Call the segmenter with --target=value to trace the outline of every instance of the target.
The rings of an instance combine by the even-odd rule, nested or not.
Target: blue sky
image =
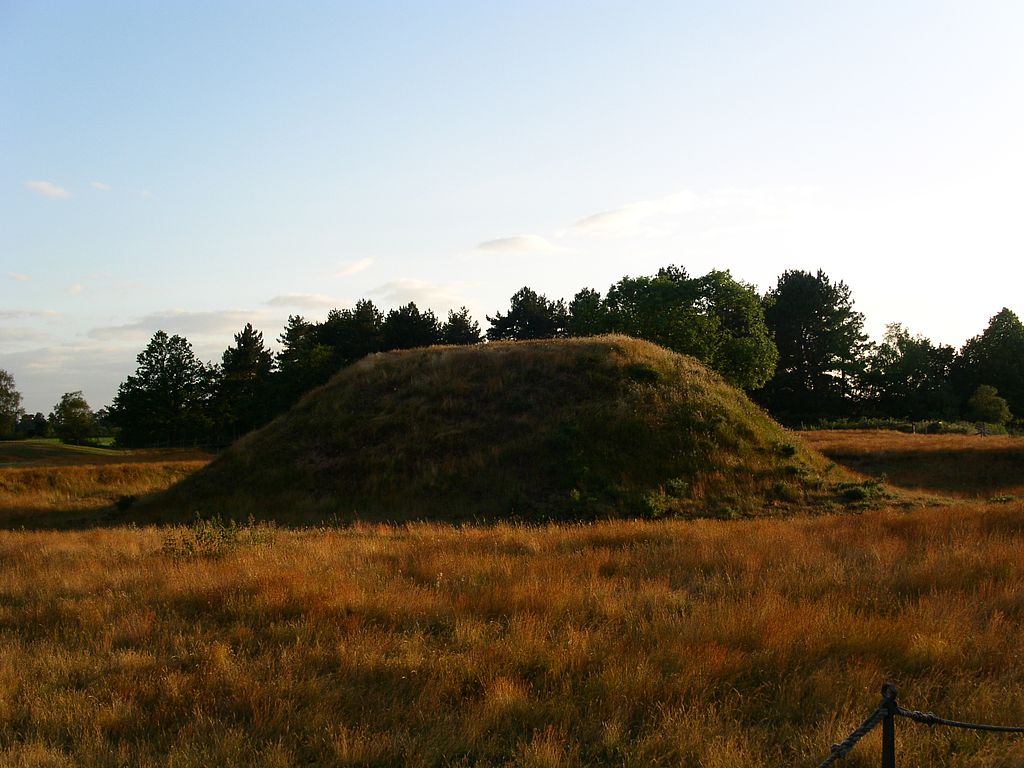
[[[216,359],[247,320],[273,340],[291,312],[322,320],[328,310],[368,296],[384,309],[412,300],[441,314],[464,303],[481,322],[524,284],[558,298],[675,262],[697,275],[717,267],[766,290],[786,268],[818,269],[847,282],[876,339],[893,320],[941,342],[960,345],[1004,305],[1024,313],[1020,299],[1024,153],[1024,5],[1010,2],[571,2],[247,3],[61,2],[0,1],[0,367],[13,373],[28,410],[48,412],[65,391],[82,389],[93,407],[107,405],[155,329],[185,334],[203,359]]]

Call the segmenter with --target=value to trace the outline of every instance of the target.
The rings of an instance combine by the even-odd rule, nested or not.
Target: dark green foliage
[[[312,323],[299,316],[290,316],[288,324],[279,339],[283,349],[276,355],[279,373],[277,385],[277,412],[285,410],[306,392],[324,383],[340,369],[371,353],[381,351],[384,343],[382,335],[384,317],[371,300],[359,300],[352,309],[332,309],[323,323]]]
[[[567,331],[567,336],[580,337],[592,336],[609,332],[610,327],[607,310],[601,295],[598,291],[588,288],[584,288],[577,293],[569,304],[568,310]]]
[[[854,310],[849,286],[842,282],[833,283],[821,269],[816,275],[797,270],[783,273],[776,286],[764,298],[765,321],[778,350],[778,361],[775,374],[758,398],[774,413],[787,419],[833,417],[849,414],[863,373],[863,361],[867,338],[863,332],[864,316]]]
[[[275,361],[270,350],[265,346],[262,334],[247,323],[243,329],[234,336],[234,345],[226,349],[223,354],[215,402],[218,419],[225,436],[231,438],[244,433],[266,422],[272,413],[272,374]]]
[[[50,420],[54,434],[63,442],[71,444],[82,444],[96,433],[95,420],[91,410],[81,391],[76,391],[64,394],[51,413]]]
[[[342,368],[351,364],[369,354],[383,350],[382,330],[384,318],[379,309],[369,300],[358,300],[353,309],[335,309],[330,311],[325,322],[316,326],[314,332],[316,343],[330,349],[330,365],[327,373],[328,377]]]
[[[987,424],[1000,425],[1006,424],[1011,418],[1011,412],[1006,400],[999,396],[996,388],[986,385],[979,385],[967,402],[968,414],[973,420]]]
[[[22,397],[15,387],[15,381],[13,376],[5,370],[0,369],[0,438],[6,438],[14,435],[16,425],[18,424],[23,413],[21,406]]]
[[[869,352],[864,380],[872,407],[887,417],[913,420],[954,418],[957,412],[956,396],[948,377],[955,357],[955,351],[951,346],[937,345],[922,336],[913,337],[901,324],[893,323],[888,326],[882,343]]]
[[[48,437],[52,434],[49,422],[45,414],[38,412],[34,414],[22,413],[15,429],[15,437],[20,438],[44,438]]]
[[[994,387],[1006,401],[1012,413],[1024,415],[1024,326],[1016,315],[1005,307],[992,318],[984,332],[966,342],[953,369],[953,381],[964,403],[982,384]]]
[[[207,438],[211,425],[209,406],[216,379],[216,370],[197,359],[186,338],[157,331],[145,349],[137,357],[138,366],[135,374],[122,383],[111,407],[111,418],[120,429],[119,441],[126,446],[169,445],[184,445],[202,442]]]
[[[563,300],[552,301],[525,286],[511,297],[509,312],[504,315],[497,311],[493,317],[487,316],[490,327],[487,332],[487,338],[492,341],[507,340],[527,340],[556,338],[565,336],[568,317],[567,310]]]
[[[330,374],[332,354],[330,348],[319,343],[316,331],[317,325],[306,320],[301,316],[293,315],[288,318],[286,326],[278,340],[282,347],[276,358],[278,373],[276,380],[276,411],[283,411],[297,400],[301,395],[329,378]]]
[[[625,277],[610,288],[604,301],[602,321],[613,331],[648,340],[678,352],[691,355],[722,374],[729,382],[746,389],[755,389],[763,385],[774,371],[777,354],[765,326],[762,308],[754,288],[735,281],[727,271],[713,271],[700,278],[690,278],[684,269],[672,266],[661,269],[654,277]]]
[[[432,311],[421,312],[413,301],[387,313],[381,325],[381,350],[407,349],[434,345],[441,341],[441,330],[438,320]]]
[[[842,482],[837,484],[836,491],[840,498],[849,502],[870,502],[886,498],[890,496],[882,484],[882,480],[870,479],[862,482]]]
[[[697,282],[689,278],[684,269],[673,267],[660,269],[656,276],[625,277],[609,289],[605,301],[609,324],[616,332],[647,340],[678,352],[689,354],[700,360],[705,360],[712,356],[714,321],[698,309],[699,292]]]
[[[457,311],[450,309],[446,321],[441,328],[441,343],[448,345],[469,345],[483,342],[483,336],[479,324],[471,317],[467,308],[463,306]]]
[[[710,356],[702,361],[720,373],[731,383],[749,390],[760,388],[770,379],[776,368],[778,353],[765,325],[763,308],[753,287],[740,283],[733,279],[728,271],[713,270],[698,280],[698,306],[703,313],[714,320],[714,340]]]

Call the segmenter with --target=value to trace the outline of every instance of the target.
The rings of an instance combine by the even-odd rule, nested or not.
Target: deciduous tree
[[[81,444],[94,435],[95,431],[95,421],[94,416],[81,390],[65,393],[53,409],[49,420],[55,435],[63,442],[73,444]]]
[[[966,342],[954,366],[954,380],[961,397],[966,401],[982,384],[995,387],[1008,404],[1011,411],[1016,414],[1024,414],[1024,327],[1017,315],[1007,308],[1003,309],[993,317],[983,332]]]
[[[22,397],[15,387],[14,377],[7,371],[0,369],[0,438],[13,436],[17,424],[23,412],[21,407]]]
[[[154,445],[180,445],[200,442],[206,438],[210,425],[208,406],[215,378],[213,368],[202,363],[195,355],[187,339],[177,335],[169,336],[162,330],[156,332],[147,346],[137,357],[138,366],[134,376],[130,376],[122,383],[111,407],[111,417],[120,429],[119,440],[129,446]]]
[[[713,271],[700,278],[692,278],[682,267],[670,266],[661,269],[655,276],[625,277],[610,288],[604,302],[607,326],[611,330],[651,341],[684,354],[689,354],[719,372],[734,385],[755,390],[768,380],[774,369],[777,353],[765,326],[763,311],[753,287],[735,281],[727,271]]]
[[[991,424],[1006,424],[1011,418],[1011,412],[1006,400],[998,395],[998,390],[988,385],[979,385],[967,402],[969,417],[974,420]]]
[[[900,323],[892,323],[887,328],[882,343],[869,352],[865,380],[872,407],[882,415],[894,418],[918,420],[954,418],[958,409],[955,395],[949,380],[949,375],[956,351],[950,346],[934,344],[924,336],[913,336]]]

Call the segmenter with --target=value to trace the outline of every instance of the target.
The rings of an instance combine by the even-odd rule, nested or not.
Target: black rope
[[[866,720],[843,741],[837,744],[832,744],[831,753],[817,768],[826,768],[835,762],[846,757],[857,743],[861,739],[877,726],[889,713],[888,703],[884,702]]]
[[[907,718],[921,724],[932,726],[938,725],[964,729],[989,732],[1018,733],[1024,734],[1024,727],[994,725],[955,721],[939,717],[929,712],[923,712],[897,707],[896,714]]]

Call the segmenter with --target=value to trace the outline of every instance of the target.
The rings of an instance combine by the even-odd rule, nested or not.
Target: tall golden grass
[[[781,520],[629,522],[533,527],[368,526],[297,531],[195,527],[0,533],[0,765],[37,766],[451,766],[703,766],[717,768],[814,765],[875,706],[881,681],[895,681],[905,703],[955,717],[1024,724],[1024,676],[1020,640],[1024,626],[1024,504],[1010,503]],[[899,724],[900,765],[984,767],[1024,765],[1024,740]],[[852,768],[877,765],[877,732],[845,761]]]
[[[24,468],[0,469],[0,525],[8,527],[22,525],[30,527],[60,527],[95,524],[111,511],[120,498],[140,496],[165,489],[202,467],[209,459],[186,461],[139,461],[115,464],[107,463],[76,466],[36,466]]]

